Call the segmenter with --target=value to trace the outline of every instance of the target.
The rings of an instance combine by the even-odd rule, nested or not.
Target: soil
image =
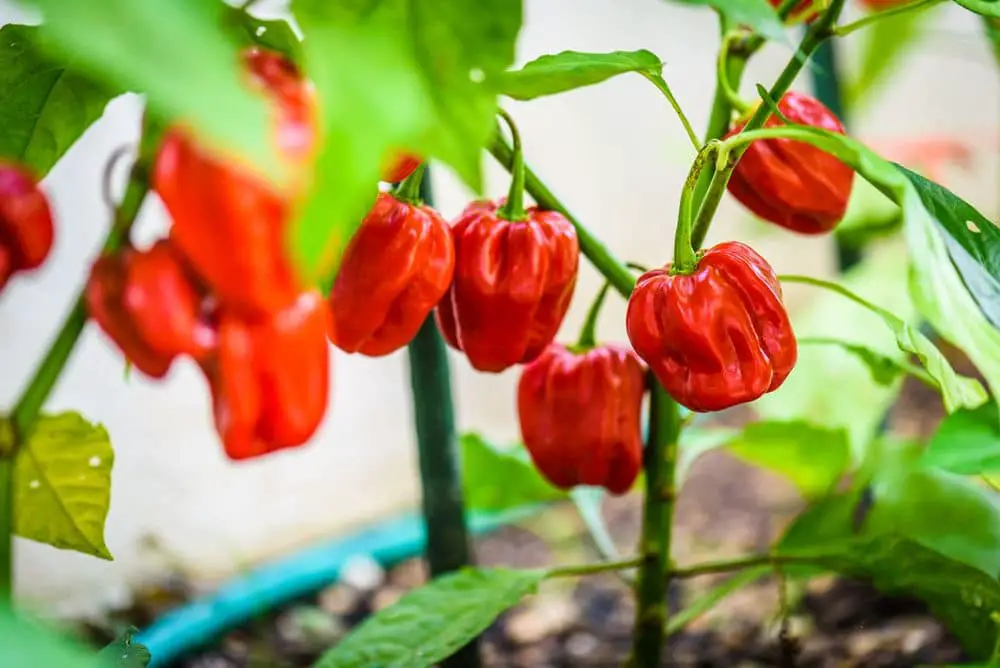
[[[788,582],[786,620],[782,629],[777,582],[770,577],[744,587],[670,637],[661,665],[682,668],[908,668],[954,664],[967,660],[956,641],[919,600],[881,595],[866,583],[830,576],[803,583]],[[578,579],[562,579],[546,584],[540,593],[500,617],[481,639],[482,664],[488,668],[612,667],[622,665],[629,652],[634,610],[628,586],[612,573]],[[220,639],[216,644],[173,664],[171,668],[291,668],[311,666],[320,654],[373,612],[393,604],[402,594],[426,581],[425,565],[415,558],[384,571],[371,561],[360,561],[346,569],[342,581],[308,598],[269,613]],[[678,501],[673,556],[679,564],[763,551],[803,504],[792,488],[780,478],[750,467],[721,452],[709,452],[694,464]],[[559,505],[534,518],[475,540],[475,550],[479,564],[535,567],[561,563],[576,563],[597,559],[573,506]],[[142,626],[188,597],[189,586],[177,579],[138,594],[133,608],[109,614],[106,623],[86,629],[96,643],[108,642],[123,622]],[[890,414],[891,431],[907,435],[928,434],[941,417],[940,396],[918,383],[907,384],[901,402]],[[638,494],[606,501],[603,513],[621,554],[632,554],[638,533],[641,508]],[[709,576],[673,582],[668,597],[674,614],[727,576]],[[719,415],[726,422],[741,422],[744,414]]]

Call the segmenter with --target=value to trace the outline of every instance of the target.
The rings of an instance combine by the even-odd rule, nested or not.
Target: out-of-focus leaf
[[[994,401],[975,409],[958,411],[946,417],[930,440],[924,456],[927,465],[937,467],[950,472],[967,475],[996,473],[1000,471],[1000,425],[996,419],[997,409]]]
[[[485,511],[500,511],[526,505],[564,499],[568,493],[549,484],[532,464],[522,445],[504,448],[492,444],[476,433],[465,433],[459,439],[461,453],[464,496],[466,505],[470,510]]]
[[[500,73],[489,83],[500,93],[519,100],[529,100],[600,83],[620,74],[638,72],[659,75],[662,69],[662,62],[655,54],[646,50],[633,51],[616,51],[605,53],[591,53],[568,51],[542,56],[529,62],[519,69]]]

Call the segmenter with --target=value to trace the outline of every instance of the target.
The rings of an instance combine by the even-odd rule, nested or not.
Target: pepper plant
[[[147,105],[124,196],[111,204],[109,234],[83,291],[0,432],[0,593],[10,603],[12,533],[109,559],[103,536],[112,458],[107,433],[75,413],[41,412],[87,322],[93,320],[136,372],[163,379],[177,358],[191,358],[204,373],[221,446],[233,461],[307,444],[328,409],[330,348],[376,358],[410,346],[433,581],[368,620],[319,660],[318,667],[476,665],[475,637],[544,581],[611,571],[633,571],[636,612],[631,667],[660,666],[667,635],[706,606],[669,617],[665,595],[671,580],[731,571],[805,578],[827,570],[872,579],[879,588],[922,596],[976,658],[998,660],[996,614],[1000,612],[1000,507],[993,488],[980,484],[1000,463],[1000,338],[997,296],[999,232],[990,220],[949,190],[881,157],[851,136],[831,106],[792,88],[819,49],[844,35],[929,11],[944,0],[867,0],[864,18],[843,22],[844,0],[677,0],[716,11],[721,28],[715,99],[702,136],[670,89],[661,60],[650,51],[547,53],[514,70],[514,49],[523,18],[520,0],[388,0],[372,3],[291,0],[295,23],[256,17],[252,0],[239,8],[204,0],[166,2],[22,0],[42,13],[42,25],[2,27],[3,109],[11,129],[0,140],[0,289],[43,263],[59,227],[38,182],[116,95],[138,91]],[[635,267],[598,240],[525,162],[530,143],[500,104],[503,98],[526,101],[595,84],[625,73],[639,73],[667,98],[692,145],[691,169],[677,200],[675,243],[656,268]],[[469,562],[444,352],[445,343],[483,374],[518,369],[517,405],[524,450],[504,451],[473,435],[462,438],[468,508],[491,511],[568,497],[581,506],[605,559],[535,570],[461,567]],[[846,285],[807,276],[778,276],[763,255],[738,239],[702,248],[725,193],[785,234],[835,235],[861,178],[902,212],[896,234],[907,247],[910,298],[926,328]],[[707,447],[719,447],[790,477],[810,503],[767,553],[681,565],[671,559],[673,512],[686,465]],[[848,430],[815,413],[767,419],[767,401],[801,373],[804,347],[838,348],[868,370],[871,383],[894,393],[908,375],[939,391],[948,416],[929,443],[902,441],[870,429]],[[868,342],[795,332],[782,298],[787,283],[806,283],[877,319],[896,344],[889,353]],[[450,169],[479,194],[484,150],[511,172],[507,198],[472,202],[451,225],[431,206],[425,182],[428,162]],[[594,512],[595,488],[617,496],[638,488],[644,497],[641,536],[632,555],[615,555]],[[606,279],[575,343],[555,340],[575,290],[581,255]],[[785,69],[750,102],[737,93],[746,64],[769,39],[795,47]],[[36,467],[70,472],[50,481],[57,496],[81,479],[91,491],[63,506],[64,518],[44,513],[30,490]],[[170,233],[144,250],[129,235],[145,199],[155,191],[171,216]],[[594,328],[611,289],[628,301],[626,342],[597,342]],[[764,419],[737,430],[706,431],[699,416],[752,402]],[[952,343],[974,363],[987,386],[954,370],[934,341]],[[984,0],[954,0],[982,17],[993,43],[1000,4]],[[508,494],[482,494],[493,471]],[[128,656],[134,646],[128,633],[113,647]],[[39,642],[36,664],[58,650]],[[3,629],[24,624],[3,611]],[[60,655],[60,665],[94,665]]]

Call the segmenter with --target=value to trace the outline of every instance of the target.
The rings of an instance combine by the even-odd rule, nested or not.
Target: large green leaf
[[[459,439],[461,453],[464,496],[466,505],[470,510],[485,511],[499,511],[526,505],[567,498],[567,493],[549,484],[534,467],[522,445],[503,448],[489,442],[477,433],[465,433]]]
[[[261,19],[238,7],[233,7],[226,5],[223,16],[223,26],[229,29],[234,39],[239,43],[246,46],[260,46],[281,53],[295,63],[301,64],[302,58],[301,42],[287,21],[279,19]]]
[[[911,256],[910,292],[920,312],[942,337],[965,352],[984,376],[994,394],[1000,391],[1000,332],[987,318],[953,263],[950,251],[964,250],[961,239],[949,233],[969,224],[979,228],[981,216],[971,218],[976,209],[943,188],[931,189],[898,166],[883,159],[852,138],[813,127],[788,126],[795,138],[815,145],[837,156],[897,203],[903,209],[905,235]],[[930,354],[918,337],[910,336],[905,328],[896,332],[902,346],[904,334],[909,345]],[[990,245],[980,256],[966,252],[966,259],[977,263],[992,258]],[[943,360],[928,356],[924,366],[940,381],[944,378],[928,365],[936,365]],[[984,402],[973,405],[963,401],[964,407],[971,408]],[[981,232],[967,227],[974,235]],[[938,371],[947,373],[946,369],[939,367]],[[952,400],[950,408],[958,407]]]
[[[926,464],[956,473],[968,475],[1000,472],[1000,426],[996,420],[997,406],[991,402],[976,409],[958,411],[946,417],[930,440],[924,456]]]
[[[145,668],[151,660],[151,656],[147,647],[134,641],[134,637],[138,632],[137,628],[130,626],[113,641],[98,653],[98,659],[103,662],[106,668]]]
[[[821,428],[802,421],[782,422],[765,421],[749,424],[740,435],[727,446],[728,450],[740,459],[773,471],[789,479],[808,498],[817,497],[828,493],[849,467],[851,459],[850,447],[846,430]]]
[[[518,100],[529,100],[548,95],[556,94],[599,83],[618,75],[631,72],[659,75],[663,65],[659,57],[647,50],[633,51],[616,51],[605,53],[590,53],[574,51],[566,51],[551,55],[545,55],[529,62],[519,69],[500,73],[489,82],[498,92]]]
[[[181,119],[211,143],[236,152],[252,161],[262,172],[275,177],[280,164],[270,138],[264,101],[242,84],[236,45],[222,25],[223,3],[203,0],[172,0],[168,2],[136,2],[132,0],[88,0],[80,3],[61,0],[24,0],[43,11],[42,46],[56,57],[70,58],[75,68],[112,89],[143,93],[151,109],[164,119]]]
[[[954,0],[960,5],[973,12],[987,17],[1000,18],[1000,1],[996,0]]]
[[[882,18],[858,34],[863,41],[860,50],[860,63],[859,70],[846,86],[845,96],[852,113],[856,113],[861,105],[871,100],[875,92],[883,89],[878,85],[894,71],[907,48],[919,38],[926,22],[933,14],[933,10],[908,12]]]
[[[766,395],[753,404],[756,412],[766,419],[787,421],[802,420],[817,426],[847,429],[856,461],[861,461],[863,451],[876,433],[885,413],[898,394],[901,383],[897,380],[887,385],[872,383],[869,367],[851,353],[834,346],[800,346],[795,369],[778,390]],[[797,337],[837,338],[860,343],[878,353],[899,361],[905,357],[878,317],[834,293],[814,291],[808,306],[790,313]],[[860,263],[846,272],[840,280],[841,284],[877,303],[892,304],[895,312],[904,319],[913,321],[915,312],[906,290],[906,255],[899,246],[874,247]]]
[[[394,605],[381,611],[367,620],[351,634],[319,659],[314,668],[369,668],[376,666],[387,668],[424,668],[435,664],[452,654],[486,629],[498,615],[517,604],[524,596],[535,591],[539,582],[547,575],[545,570],[467,569],[441,577],[423,587],[409,592]]]
[[[106,431],[102,426],[90,424],[77,413],[67,412],[62,414],[42,416],[27,442],[18,452],[14,465],[15,532],[22,537],[110,560],[112,556],[105,543],[104,528],[110,501],[111,476],[114,454]]]
[[[766,0],[674,0],[683,4],[709,6],[724,15],[730,23],[738,25],[745,25],[764,36],[782,42],[787,42],[788,38],[783,25],[774,7]]]
[[[407,150],[448,163],[474,191],[481,191],[481,151],[496,131],[496,94],[484,81],[507,69],[513,62],[515,41],[521,25],[521,0],[459,0],[443,3],[427,0],[385,0],[379,3],[329,3],[322,0],[295,0],[292,8],[306,36],[303,44],[307,67],[316,84],[324,113],[325,145],[317,166],[313,194],[301,211],[293,244],[309,272],[329,273],[335,269],[338,258],[376,194],[376,183],[385,164],[397,151]]]
[[[114,95],[110,88],[98,85],[72,69],[66,58],[44,55],[38,45],[39,27],[9,24],[0,29],[0,88],[3,92],[0,103],[0,157],[27,165],[39,178],[43,177],[84,132],[93,123],[102,115],[106,105]]]
[[[103,661],[91,650],[65,636],[50,629],[33,620],[18,616],[7,605],[0,607],[0,664],[6,668],[109,668],[109,664]]]

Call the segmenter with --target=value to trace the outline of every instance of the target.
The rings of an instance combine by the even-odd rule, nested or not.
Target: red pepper
[[[452,347],[465,352],[472,366],[479,371],[500,372],[513,365],[532,361],[552,342],[567,311],[575,287],[579,257],[579,244],[573,225],[558,212],[529,208],[523,221],[508,221],[498,217],[499,202],[472,202],[453,225],[456,259],[454,278],[448,293],[438,306],[436,314],[443,336]]]
[[[836,157],[804,142],[787,139],[769,139],[752,143],[739,161],[728,184],[729,193],[759,217],[801,234],[819,234],[831,231],[845,215],[853,184],[854,171]],[[788,92],[777,107],[792,122],[821,128],[843,134],[845,129],[835,115],[820,102],[805,94]],[[772,114],[765,127],[778,127],[784,123]],[[741,123],[726,136],[732,136],[742,129]]]
[[[525,367],[518,385],[518,413],[522,439],[535,465],[547,480],[559,488],[568,489],[577,485],[603,486],[613,494],[623,494],[631,488],[642,466],[641,410],[645,388],[645,371],[637,355],[621,346],[602,345],[577,354],[558,344],[553,344],[535,360]]]
[[[313,435],[325,415],[329,396],[329,345],[326,338],[327,310],[322,296],[316,291],[302,292],[295,302],[286,309],[249,319],[244,314],[223,308],[219,318],[219,336],[218,355],[202,365],[212,392],[216,425],[227,455],[234,460],[252,458],[278,450],[303,444]]]
[[[670,266],[650,271],[641,276],[628,303],[626,326],[631,344],[670,395],[679,403],[694,411],[715,411],[751,401],[778,388],[792,370],[797,357],[796,340],[783,304],[780,285],[772,269],[762,257],[746,245],[736,242],[725,242],[705,251],[692,274],[670,274]]]
[[[908,0],[861,0],[862,6],[871,11],[880,11],[892,8],[906,3]]]
[[[806,23],[810,23],[822,12],[819,8],[809,12],[810,8],[813,4],[813,0],[802,0],[791,13],[790,18],[797,20],[807,12],[810,13],[803,19]],[[770,4],[776,9],[782,4],[783,0],[769,0]]]
[[[128,248],[115,255],[101,257],[93,265],[85,293],[88,310],[94,320],[139,370],[150,377],[162,378],[178,355],[188,355],[199,360],[205,359],[215,351],[216,341],[214,326],[204,304],[204,295],[170,241],[161,239],[150,250],[143,252]]]
[[[382,180],[387,182],[394,183],[401,182],[414,172],[421,162],[419,157],[407,154],[399,155],[394,164],[384,172]]]
[[[154,169],[153,183],[173,219],[172,236],[200,276],[225,303],[247,311],[265,311],[285,308],[295,301],[301,288],[285,243],[290,214],[290,202],[300,191],[315,142],[315,106],[311,88],[283,56],[253,48],[244,55],[252,88],[267,95],[275,113],[278,152],[292,163],[297,175],[295,184],[286,192],[279,191],[243,166],[208,153],[180,127],[169,130],[159,150]]]
[[[32,175],[22,167],[0,161],[0,292],[15,272],[34,269],[40,266],[47,257],[53,244],[54,228],[48,201]]]
[[[455,252],[450,229],[446,221],[431,207],[406,203],[387,193],[382,193],[347,247],[334,283],[330,298],[333,326],[329,340],[344,351],[372,356],[386,355],[408,344],[414,337],[422,324],[447,291],[452,279],[455,262]]]

